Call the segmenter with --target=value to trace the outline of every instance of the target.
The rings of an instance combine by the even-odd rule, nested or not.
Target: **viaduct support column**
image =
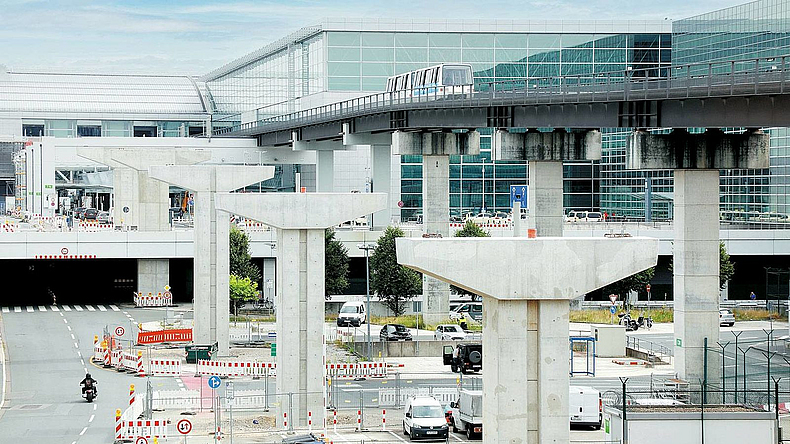
[[[174,148],[97,148],[81,147],[76,149],[79,156],[107,165],[113,170],[113,192],[115,196],[113,219],[115,225],[134,227],[139,231],[169,231],[169,185],[151,178],[148,173],[148,168],[153,165],[190,165],[210,159],[210,152],[206,151]],[[137,282],[139,291],[156,293],[164,291],[164,287],[170,284],[169,275],[169,259],[137,259]]]
[[[343,127],[343,133],[342,142],[344,146],[364,145],[369,147],[370,153],[370,164],[372,187],[371,192],[380,193],[386,193],[388,197],[387,209],[374,213],[372,223],[374,227],[383,228],[390,225],[393,212],[393,203],[399,200],[400,189],[392,189],[392,150],[392,133],[353,133],[351,124],[345,123]]]
[[[386,195],[377,193],[360,194],[322,193],[266,193],[262,194],[222,194],[217,197],[217,208],[235,214],[278,228],[276,325],[278,342],[276,387],[278,391],[278,425],[282,426],[283,413],[288,413],[289,422],[298,427],[307,425],[309,412],[312,416],[313,424],[320,428],[326,416],[326,379],[324,331],[325,295],[325,239],[324,230],[348,220],[383,209],[386,204]]]
[[[529,218],[528,227],[536,229],[538,236],[546,236],[561,237],[563,233],[563,161],[601,160],[601,132],[596,130],[576,130],[568,132],[563,129],[557,129],[550,132],[542,132],[535,130],[530,130],[524,133],[510,133],[503,130],[497,131],[495,138],[495,159],[500,160],[527,160],[529,164],[529,183],[528,196]]]
[[[569,442],[568,410],[569,406],[568,332],[569,300],[655,265],[658,252],[658,239],[632,238],[610,239],[575,238],[571,239],[542,237],[537,239],[519,238],[449,238],[439,239],[401,238],[396,240],[398,262],[447,283],[460,286],[484,297],[483,347],[483,443],[561,444]]]
[[[226,192],[238,189],[248,185],[272,178],[274,174],[274,166],[233,166],[199,165],[197,166],[152,166],[149,170],[152,178],[193,191],[195,196],[194,245],[194,319],[193,336],[195,344],[206,345],[217,343],[219,356],[229,356],[229,221],[228,214],[216,210],[215,197],[218,192]]]
[[[332,192],[334,188],[334,150],[317,150],[316,181],[316,188],[317,192]]]
[[[474,155],[480,153],[480,134],[475,131],[460,133],[441,132],[437,133],[406,133],[397,131],[392,134],[394,151],[402,155],[423,155],[423,224],[426,234],[439,234],[443,237],[450,237],[449,220],[450,213],[449,198],[449,155]],[[449,286],[434,278],[426,276],[423,281],[423,318],[426,323],[437,323],[447,318],[449,310]]]
[[[704,372],[704,338],[708,339],[709,349],[716,350],[719,339],[718,301],[719,295],[719,170],[738,168],[767,168],[769,163],[769,137],[760,130],[752,130],[742,134],[726,134],[715,128],[700,134],[689,134],[686,130],[677,129],[668,134],[651,134],[646,131],[635,131],[628,138],[626,165],[627,169],[674,169],[674,228],[675,232],[673,252],[675,332],[675,368],[680,378],[694,384],[706,379],[708,386],[721,386],[721,371],[719,365],[708,365],[706,376]],[[716,362],[712,354],[708,356],[709,363]]]

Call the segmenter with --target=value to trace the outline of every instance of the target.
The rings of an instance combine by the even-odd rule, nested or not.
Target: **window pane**
[[[395,47],[426,47],[428,42],[428,34],[422,33],[396,33],[395,36]]]
[[[394,57],[394,53],[392,48],[368,48],[362,47],[362,61],[393,61]]]
[[[463,34],[462,36],[463,48],[492,48],[494,45],[494,38],[493,34]]]
[[[454,33],[429,33],[430,47],[461,47],[461,38],[460,34]]]
[[[394,43],[394,33],[365,32],[362,36],[362,45],[372,47],[392,47]]]
[[[341,32],[333,31],[327,33],[328,45],[331,46],[359,46],[360,42],[360,32]]]

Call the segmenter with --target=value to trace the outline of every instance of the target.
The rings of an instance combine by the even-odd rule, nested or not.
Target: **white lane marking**
[[[81,436],[83,436],[86,431],[87,431],[87,427],[83,428],[82,431],[78,434]]]
[[[391,431],[388,431],[388,433],[389,433],[397,439],[402,442],[406,442],[406,441],[395,433]]]
[[[55,312],[59,312],[60,311],[57,306],[54,306],[54,305],[50,307],[51,310]]]
[[[71,331],[72,331],[72,328],[71,327],[67,325],[68,330]]]
[[[100,311],[105,312],[108,310],[102,305],[97,305],[97,306],[99,310]]]
[[[77,343],[75,341],[74,345],[76,349],[77,348],[78,350],[79,347]]]
[[[72,340],[76,340],[76,339],[72,333],[71,336]]]
[[[9,308],[5,307],[3,307],[2,310],[3,313],[10,313],[10,312]]]
[[[26,309],[27,312],[32,312],[34,311],[33,307],[29,306],[27,306]]]
[[[92,305],[86,305],[87,310],[92,312],[96,310],[95,309]]]
[[[84,373],[88,373],[87,368],[86,369],[85,364],[83,364],[84,368]]]
[[[89,422],[89,423],[93,421],[95,417],[95,414],[91,415],[91,416],[88,422]]]
[[[453,433],[450,433],[448,430],[448,434],[456,440],[460,442],[464,442],[463,439],[462,439],[458,437]]]
[[[78,350],[77,352],[79,357],[80,356],[82,359],[81,351]]]
[[[93,410],[96,410],[97,409],[97,405],[95,403],[93,406]]]
[[[74,308],[79,312],[83,311],[83,308],[79,305],[75,305]]]
[[[64,317],[63,322],[66,324],[68,324],[68,322]]]
[[[45,306],[38,306],[39,311],[46,312],[47,310]]]
[[[129,318],[129,319],[132,323],[136,323],[135,322],[134,318]]]
[[[64,314],[61,312],[58,314],[62,317],[64,317]]]
[[[62,305],[63,310],[67,312],[68,312],[72,311],[70,307],[68,305],[64,305],[63,307]]]
[[[5,403],[6,387],[6,379],[7,373],[5,359],[5,352],[3,344],[3,340],[4,339],[0,338],[0,365],[2,368],[2,373],[0,376],[3,379],[0,379],[0,409],[2,409]]]
[[[85,368],[85,363],[84,359],[81,359],[81,363]]]
[[[121,310],[115,305],[111,305],[113,304],[109,305],[109,306],[112,310],[117,312]]]
[[[14,307],[14,312],[16,313],[20,313],[21,311],[21,307],[17,306]]]

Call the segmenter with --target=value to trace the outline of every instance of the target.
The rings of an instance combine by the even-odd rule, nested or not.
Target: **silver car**
[[[727,309],[719,309],[720,326],[728,326],[730,327],[734,325],[735,321],[734,315],[731,310]]]

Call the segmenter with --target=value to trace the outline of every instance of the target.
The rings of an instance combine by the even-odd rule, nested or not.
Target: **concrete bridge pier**
[[[572,130],[556,129],[550,132],[541,132],[530,128],[527,132],[511,133],[505,130],[496,131],[494,146],[494,155],[496,160],[527,160],[529,164],[529,183],[528,198],[529,216],[528,227],[536,229],[538,236],[562,237],[563,233],[563,161],[594,160],[601,160],[601,132],[596,130]]]
[[[569,442],[568,412],[569,375],[568,356],[569,300],[655,265],[658,253],[658,240],[643,238],[559,238],[544,237],[536,239],[518,238],[447,238],[439,239],[397,238],[397,262],[447,283],[459,286],[484,297],[483,348],[483,443],[561,444]]]
[[[409,132],[395,131],[392,136],[393,151],[400,155],[423,155],[423,224],[426,234],[439,234],[443,237],[450,237],[449,222],[450,211],[449,200],[449,155],[475,155],[480,153],[480,135],[476,130],[463,133],[443,132]],[[426,275],[423,281],[423,318],[426,323],[438,323],[448,318],[450,286]]]
[[[719,169],[746,169],[769,168],[769,136],[759,130],[750,130],[741,134],[727,134],[717,129],[710,129],[700,134],[690,134],[684,129],[676,129],[668,134],[654,134],[640,130],[635,131],[628,137],[626,164],[627,169],[674,169],[674,237],[673,256],[674,288],[675,368],[680,378],[696,385],[707,377],[704,373],[704,339],[707,338],[709,348],[716,350],[719,339],[718,301],[719,295]],[[721,370],[719,365],[708,365],[707,385],[721,387]],[[708,355],[709,363],[714,356]]]
[[[215,203],[217,192],[227,192],[274,177],[274,166],[256,166],[200,165],[190,166],[168,165],[149,167],[149,175],[154,179],[190,190],[194,193],[195,204],[194,225],[194,320],[193,334],[194,343],[202,345],[218,343],[218,355],[229,356],[229,222],[228,215],[217,210]]]
[[[398,200],[394,196],[399,196],[400,190],[393,187],[392,178],[392,158],[393,154],[392,143],[392,134],[388,132],[375,134],[369,133],[351,133],[350,124],[345,123],[343,127],[343,135],[342,142],[344,146],[367,146],[370,153],[370,166],[371,192],[387,194],[387,209],[373,213],[372,226],[379,228],[384,228],[391,224],[391,216]]]
[[[278,343],[276,384],[278,393],[277,426],[282,426],[283,413],[288,413],[288,420],[295,426],[306,426],[310,411],[314,425],[320,428],[326,417],[326,383],[324,330],[325,296],[325,229],[341,223],[385,208],[387,195],[379,193],[267,193],[263,194],[219,194],[215,200],[218,209],[259,221],[277,228],[278,243],[277,254],[277,276],[276,331]]]
[[[152,165],[163,165],[167,164],[190,165],[202,162],[210,159],[210,152],[191,149],[167,148],[111,148],[77,147],[77,155],[108,166],[113,170],[113,182],[114,202],[113,221],[116,226],[136,227],[137,231],[169,231],[169,186],[148,176],[148,168]],[[164,287],[169,284],[169,259],[137,259],[137,282],[139,291],[156,293],[164,291]]]

